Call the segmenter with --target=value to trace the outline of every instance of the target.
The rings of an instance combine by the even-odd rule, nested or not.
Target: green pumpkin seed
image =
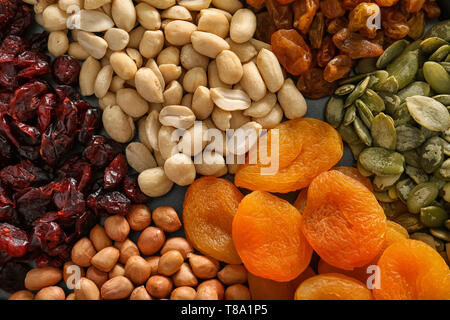
[[[439,191],[437,187],[434,183],[427,182],[423,183],[417,185],[414,189],[412,189],[408,196],[407,201],[407,205],[409,212],[414,213],[419,213],[421,208],[429,206],[437,197]]]
[[[358,160],[360,161],[364,168],[376,175],[383,176],[395,175],[403,173],[404,169],[404,157],[399,153],[389,150],[382,148],[376,147],[368,148],[361,153]]]
[[[439,95],[433,96],[433,100],[434,99],[446,106],[450,106],[450,94],[441,94]]]
[[[344,100],[341,98],[332,96],[329,100],[326,107],[325,112],[325,118],[328,123],[335,128],[338,128],[342,122],[344,113]]]
[[[443,66],[435,62],[429,61],[424,64],[423,68],[424,74],[426,80],[434,91],[440,94],[448,94],[450,91],[450,76]]]
[[[450,129],[447,129],[449,130],[445,130],[442,134],[442,137],[448,142],[450,142]]]
[[[399,175],[383,176],[375,176],[373,180],[374,187],[375,185],[378,190],[384,190],[392,186],[400,179],[401,175],[402,174],[397,174]]]
[[[439,62],[439,66],[440,64],[448,74],[450,71],[450,62]]]
[[[376,93],[376,92],[369,88],[365,90],[365,92],[361,97],[360,99],[368,106],[370,110],[377,113],[385,110],[385,103],[381,96]]]
[[[344,116],[342,124],[345,126],[347,126],[353,123],[353,122],[356,118],[356,107],[353,105],[351,106],[345,110]]]
[[[386,149],[395,150],[396,148],[397,135],[393,120],[390,116],[380,113],[376,116],[375,116],[372,122],[371,133],[373,140],[373,145],[376,147],[381,147]]]
[[[358,60],[358,61],[354,69],[355,73],[358,74],[363,74],[370,73],[377,70],[377,65],[376,67],[377,59],[378,58],[365,58]]]
[[[382,81],[374,87],[375,90],[380,91],[392,93],[396,93],[399,89],[399,84],[395,76],[389,76],[386,80]]]
[[[450,45],[446,44],[448,45],[444,45],[437,49],[429,58],[430,61],[440,62],[441,61],[445,60],[445,59],[450,53]]]
[[[437,136],[441,133],[440,132],[434,131],[429,130],[424,127],[420,127],[420,129],[425,139],[426,140],[427,140],[432,137]]]
[[[358,74],[360,75],[356,75],[343,80],[339,82],[339,85],[352,84],[360,81],[366,78],[368,76],[365,74]]]
[[[444,61],[445,62],[450,62],[450,54],[449,54]]]
[[[431,37],[424,40],[420,43],[420,47],[421,51],[428,55],[432,54],[434,52],[440,47],[447,44],[447,41],[444,40],[438,37]]]
[[[409,41],[405,40],[398,40],[391,44],[378,59],[376,65],[377,69],[382,69],[386,67],[387,65],[393,61],[399,56],[401,55],[404,50],[410,43]]]
[[[411,166],[407,165],[409,166],[406,166],[405,173],[417,184],[428,182],[429,178],[428,176],[422,169]]]
[[[394,114],[401,104],[401,99],[396,95],[391,93],[385,92],[380,92],[379,94],[385,102],[386,112],[389,114]]]
[[[420,129],[409,125],[401,125],[396,128],[397,140],[397,144],[396,149],[400,152],[408,151],[416,148],[420,146],[425,140],[424,136]]]
[[[439,190],[443,189],[447,182],[447,181],[441,178],[434,175],[431,175],[429,181],[435,184]]]
[[[446,41],[450,41],[450,23],[449,19],[444,21],[440,22],[431,27],[426,33],[424,37],[427,38],[433,37],[437,37],[441,38]]]
[[[445,140],[444,149],[443,147],[444,153],[446,156],[450,156],[450,143],[446,141]]]
[[[373,175],[373,173],[368,170],[360,163],[359,158],[358,159],[357,164],[357,168],[361,174],[365,177],[369,177]]]
[[[385,81],[389,77],[389,73],[387,71],[383,70],[379,70],[370,74],[370,78],[368,86],[368,88],[377,88],[379,84]]]
[[[397,217],[394,221],[403,226],[408,232],[409,233],[411,233],[425,229],[425,227],[420,221],[417,215],[414,215],[410,213],[406,213]]]
[[[374,117],[372,112],[369,108],[362,100],[358,99],[355,103],[358,110],[359,115],[361,119],[368,128],[371,128]]]
[[[417,73],[416,76],[416,81],[421,81],[425,82],[426,81],[424,76],[423,69],[424,68],[419,68]]]
[[[444,105],[430,97],[418,96],[415,96],[406,98],[406,104],[408,108],[409,112],[416,122],[428,129],[432,131],[444,131],[450,128],[450,115],[448,111]]]
[[[450,179],[450,159],[446,159],[442,164],[439,170],[440,175],[445,179]]]
[[[353,84],[346,84],[341,86],[335,90],[335,95],[336,95],[340,96],[349,94],[355,89],[355,85]]]
[[[421,166],[425,172],[429,173],[429,174],[433,172],[440,167],[444,160],[444,154],[443,150],[445,141],[439,137],[432,137],[425,142],[420,149],[421,161]]]
[[[344,107],[348,107],[354,103],[365,91],[367,88],[370,78],[370,76],[367,76],[366,78],[359,83],[353,91],[347,98],[345,102]]]
[[[401,89],[405,87],[413,81],[419,68],[419,50],[415,50],[406,53],[395,59],[392,63],[388,65],[386,69],[390,76],[394,76],[398,83],[398,89]]]
[[[353,155],[354,159],[356,159],[358,158],[360,153],[367,147],[364,143],[357,143],[353,144],[350,144],[348,145]]]
[[[408,151],[402,152],[403,155],[405,159],[405,163],[411,166],[416,167],[421,167],[420,160],[420,156],[417,150],[410,150]]]
[[[420,220],[422,224],[428,227],[441,227],[448,218],[448,216],[447,212],[443,209],[437,206],[429,206],[420,209]]]
[[[354,127],[355,131],[361,140],[365,145],[370,146],[372,145],[372,138],[370,133],[369,130],[359,118],[355,118],[353,122]]]
[[[345,126],[341,125],[338,129],[338,131],[341,135],[343,140],[344,141],[348,144],[352,144],[359,143],[361,142],[353,127],[354,126]]]
[[[436,250],[434,237],[426,233],[418,232],[416,232],[410,235],[410,237],[411,239],[423,242],[428,245],[435,250]]]
[[[402,101],[409,97],[418,95],[423,96],[429,96],[430,94],[431,88],[429,84],[425,82],[419,81],[417,81],[410,84],[403,89],[399,91],[397,95]]]
[[[446,230],[443,228],[430,228],[430,233],[435,237],[444,241],[449,242],[450,242],[450,231]]]
[[[396,190],[398,195],[400,199],[406,203],[407,200],[409,195],[416,185],[412,179],[408,178],[406,179],[400,180],[396,185]]]
[[[406,103],[402,103],[393,115],[393,118],[395,126],[398,126],[406,124],[414,122],[413,121],[413,120],[406,105]]]
[[[374,192],[374,194],[377,200],[384,203],[391,203],[395,201],[395,200],[390,197],[387,191],[384,191],[380,192]]]

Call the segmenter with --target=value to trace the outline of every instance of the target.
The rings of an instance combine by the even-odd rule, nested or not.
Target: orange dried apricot
[[[307,188],[303,189],[302,189],[298,195],[298,196],[294,203],[294,207],[301,213],[303,212],[306,207],[307,198],[307,194],[308,190]]]
[[[378,300],[450,300],[450,270],[445,261],[438,252],[425,243],[416,240],[406,239],[392,244],[385,250],[378,261],[379,273],[379,287],[373,289],[374,297]]]
[[[352,270],[346,270],[338,268],[329,264],[325,261],[322,259],[319,260],[317,271],[318,269],[318,274],[323,274],[336,273],[346,275],[346,276],[354,278],[364,283],[366,283],[367,280],[369,276],[373,275],[373,273],[368,273],[367,265],[362,267],[355,268]],[[373,263],[369,263],[369,265],[371,264]]]
[[[372,300],[372,293],[364,284],[356,279],[337,273],[331,273],[329,274],[324,274],[315,276],[308,279],[301,283],[295,293],[295,299],[298,300]]]
[[[257,300],[293,300],[295,291],[300,283],[311,277],[315,276],[315,273],[310,266],[295,279],[288,282],[279,282],[259,277],[252,274],[248,272],[248,281],[249,289],[251,293],[252,299]]]
[[[364,266],[377,256],[382,247],[386,230],[386,217],[374,194],[358,181],[336,170],[333,170],[319,174],[311,183],[308,189],[306,208],[303,212],[303,218],[302,230],[308,241],[321,258],[328,263],[341,269],[350,270],[356,267]]]
[[[382,250],[384,251],[385,249],[394,243],[400,241],[407,239],[409,239],[409,235],[407,230],[404,227],[397,223],[389,220],[387,220],[387,227],[386,232],[385,239]]]
[[[373,191],[373,187],[372,183],[370,179],[362,175],[358,169],[354,167],[339,166],[332,168],[332,169],[340,172],[358,181],[368,188],[371,191]]]
[[[243,197],[242,193],[229,181],[224,179],[213,177],[202,177],[189,186],[186,193],[183,205],[183,220],[185,232],[188,239],[197,250],[218,260],[233,264],[240,264],[241,260],[235,249],[232,238],[232,222],[239,204]]]
[[[257,276],[280,282],[293,280],[301,274],[308,266],[312,255],[312,249],[301,232],[302,215],[290,203],[266,192],[256,191],[244,197],[239,205],[238,210],[233,220],[232,233],[234,244],[247,270]]]
[[[284,133],[281,129],[279,132],[280,139],[279,148],[280,167],[276,174],[268,175],[261,175],[261,169],[269,166],[272,164],[262,165],[260,160],[257,164],[248,164],[242,165],[236,174],[235,179],[235,184],[239,187],[255,190],[284,193],[301,189],[308,186],[314,177],[324,171],[328,170],[338,162],[342,156],[343,152],[343,147],[342,140],[338,132],[328,124],[320,120],[307,118],[286,121],[268,132],[269,136],[274,129],[283,128],[288,125],[293,127],[292,132],[289,132],[289,137],[283,137]],[[286,166],[286,159],[292,159],[290,164]],[[294,149],[290,150],[290,147],[297,144],[299,145]],[[298,146],[301,146],[301,151],[297,154]],[[294,137],[292,141],[290,137]]]

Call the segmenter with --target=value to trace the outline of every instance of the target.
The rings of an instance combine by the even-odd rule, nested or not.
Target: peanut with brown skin
[[[196,291],[194,288],[190,287],[178,287],[173,290],[170,296],[170,300],[194,300],[196,296]]]
[[[131,256],[128,260],[125,266],[125,276],[129,278],[133,283],[139,285],[145,283],[151,274],[151,266],[145,259],[140,256]]]
[[[97,251],[99,251],[103,249],[112,245],[112,241],[111,240],[107,235],[105,230],[102,226],[98,225],[96,225],[91,229],[90,233],[89,238]]]
[[[193,272],[198,278],[203,279],[209,279],[214,278],[217,274],[219,270],[219,265],[218,261],[212,258],[191,253],[188,255],[189,259],[189,263],[191,267]]]
[[[34,295],[32,292],[25,290],[20,290],[11,295],[8,299],[9,300],[34,300]]]
[[[139,287],[135,288],[131,294],[130,299],[131,300],[152,300],[151,296],[148,293],[144,285]]]
[[[180,268],[172,277],[173,282],[176,287],[186,286],[193,287],[197,286],[198,282],[190,267],[188,263],[183,263]]]
[[[88,268],[86,272],[86,278],[87,278],[92,281],[96,284],[98,288],[102,288],[101,287],[108,279],[108,273],[104,272],[99,270],[93,266],[92,266]]]
[[[96,251],[92,243],[87,237],[81,239],[76,243],[72,249],[71,256],[71,260],[76,264],[82,267],[89,267],[91,264],[91,259],[96,253]]]
[[[151,212],[149,208],[145,205],[141,204],[135,204],[131,206],[126,217],[129,224],[132,230],[138,231],[142,231],[143,230],[150,225],[151,221]]]
[[[106,219],[104,223],[106,233],[112,240],[119,241],[123,241],[127,238],[130,231],[130,227],[127,221],[124,217],[119,215],[114,215],[116,216],[111,216]]]
[[[128,239],[121,244],[119,251],[120,249],[120,256],[119,260],[122,264],[126,264],[126,263],[131,256],[141,255],[138,248],[134,242]]]
[[[133,285],[129,279],[123,276],[118,276],[109,280],[102,286],[101,291],[101,295],[104,300],[118,300],[128,298],[131,294],[134,289]]]
[[[163,231],[168,232],[174,232],[178,230],[182,225],[179,218],[177,213],[173,207],[167,206],[161,206],[153,211],[152,216],[154,222],[156,226],[160,227]]]
[[[216,279],[210,279],[212,280],[207,280],[203,282],[197,287],[197,291],[199,291],[206,287],[213,289],[216,293],[219,300],[223,300],[224,296],[224,287],[222,283]]]
[[[172,237],[174,238],[169,238],[165,243],[161,250],[161,254],[163,254],[170,250],[176,250],[180,252],[183,256],[184,259],[188,259],[187,258],[189,254],[194,252],[194,250],[192,246],[185,238],[181,237]]]
[[[250,292],[248,288],[248,287],[245,286],[241,284],[236,284],[229,286],[225,291],[225,299],[228,300],[250,300],[251,298]]]
[[[110,272],[119,259],[120,255],[120,253],[118,249],[114,247],[108,247],[103,249],[94,256],[91,260],[92,265],[93,265],[98,269],[101,271],[106,272]]]
[[[150,264],[151,268],[151,274],[154,275],[158,274],[158,268],[160,257],[158,256],[152,256],[147,258],[146,257],[146,261]]]
[[[78,300],[100,300],[100,292],[97,285],[91,280],[87,278],[81,278],[80,281],[79,286],[80,287],[75,289],[75,293],[77,301]]]
[[[180,268],[184,261],[183,257],[181,253],[175,250],[170,250],[162,255],[160,258],[158,266],[158,273],[162,275],[169,276],[170,276],[177,272]]]
[[[145,255],[152,255],[159,251],[163,245],[165,241],[165,237],[164,233],[160,228],[152,227],[148,227],[144,229],[139,238],[137,244],[140,251]]]
[[[167,277],[159,275],[155,275],[155,276],[150,277],[146,284],[146,288],[149,293],[152,297],[158,298],[160,299],[165,298],[169,295],[172,290],[173,286],[171,279]]]
[[[123,276],[125,275],[125,271],[124,266],[120,264],[116,264],[113,268],[108,274],[108,278],[111,279],[118,276]]]
[[[54,286],[49,286],[51,287],[46,287],[37,292],[37,293],[34,298],[34,300],[65,300],[65,294],[61,287]]]

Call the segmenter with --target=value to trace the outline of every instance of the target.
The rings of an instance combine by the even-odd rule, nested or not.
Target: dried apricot
[[[346,270],[338,268],[329,264],[324,260],[320,258],[318,265],[318,274],[323,274],[336,273],[346,275],[346,276],[354,278],[364,283],[366,283],[369,276],[370,276],[374,273],[368,273],[367,265],[362,267],[355,268],[352,270]],[[371,262],[369,265],[372,264]]]
[[[294,13],[294,24],[293,22],[294,27],[298,29],[305,36],[309,31],[312,23],[317,12],[319,8],[319,0],[298,0],[292,4],[293,9]]]
[[[347,270],[366,265],[379,253],[382,247],[386,230],[386,218],[382,209],[372,192],[355,179],[335,170],[331,170],[320,174],[312,181],[308,189],[306,208],[303,212],[304,220],[302,226],[303,232],[311,245],[321,258],[331,265]]]
[[[310,266],[295,279],[288,282],[279,282],[259,277],[252,274],[248,272],[248,280],[249,288],[251,293],[252,299],[257,300],[293,300],[295,291],[301,282],[309,278],[315,276],[315,273]]]
[[[450,271],[445,261],[438,252],[425,243],[416,240],[406,239],[392,244],[384,251],[378,262],[379,272],[379,287],[373,289],[374,297],[378,300],[450,300]]]
[[[362,175],[358,169],[353,167],[338,166],[333,168],[332,169],[340,172],[358,181],[368,188],[371,191],[373,191],[373,187],[372,183],[370,179]]]
[[[257,276],[280,282],[293,280],[301,274],[308,266],[312,255],[312,249],[301,232],[302,215],[290,203],[266,192],[254,191],[242,199],[233,221],[232,232],[234,244],[247,270]]]
[[[234,246],[232,238],[232,222],[239,204],[243,197],[240,191],[228,180],[212,177],[202,177],[189,186],[186,193],[183,205],[183,220],[185,232],[188,239],[197,250],[218,260],[233,264],[242,263]]]
[[[387,220],[387,226],[384,244],[383,245],[383,251],[388,247],[394,243],[400,241],[407,239],[409,239],[409,235],[407,230],[404,227],[397,223],[389,220]]]
[[[301,190],[293,205],[300,213],[302,213],[306,207],[307,196],[307,192],[308,192],[307,188],[305,188]]]
[[[278,170],[275,174],[261,175],[261,169],[272,165],[270,164],[262,165],[260,160],[257,164],[248,164],[242,165],[236,174],[235,179],[235,184],[239,187],[255,190],[284,193],[301,189],[308,186],[314,177],[324,171],[328,170],[336,164],[342,156],[343,152],[343,147],[342,140],[338,132],[328,124],[320,120],[308,118],[289,120],[269,131],[267,135],[272,135],[273,130],[287,125],[292,126],[292,130],[293,135],[289,134],[289,138],[283,137],[283,131],[279,131],[279,152],[280,166]],[[281,166],[287,163],[286,159],[292,159],[290,164],[286,166]],[[289,147],[298,144],[297,148],[289,151]],[[301,146],[301,150],[297,154],[298,146]]]
[[[363,283],[353,278],[337,273],[332,273],[328,274],[324,274],[315,276],[308,279],[301,283],[295,293],[295,300],[372,300],[372,293]]]

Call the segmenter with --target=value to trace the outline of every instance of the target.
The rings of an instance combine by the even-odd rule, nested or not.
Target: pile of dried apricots
[[[326,123],[315,119],[304,118],[284,122],[272,130],[279,129],[279,169],[275,175],[260,175],[260,169],[269,166],[258,159],[258,164],[242,164],[235,177],[235,185],[224,179],[213,177],[204,177],[197,180],[188,188],[183,207],[183,217],[186,236],[197,250],[216,259],[229,263],[243,263],[249,273],[248,282],[253,299],[342,300],[405,299],[450,299],[450,269],[443,257],[425,243],[410,239],[407,231],[400,225],[387,219],[373,192],[371,181],[360,174],[356,168],[344,167],[334,167],[343,155],[342,139],[336,130]],[[294,205],[272,193],[285,193],[301,189]],[[237,187],[241,187],[252,191],[244,196]],[[314,262],[316,254],[320,259],[317,266]]]

